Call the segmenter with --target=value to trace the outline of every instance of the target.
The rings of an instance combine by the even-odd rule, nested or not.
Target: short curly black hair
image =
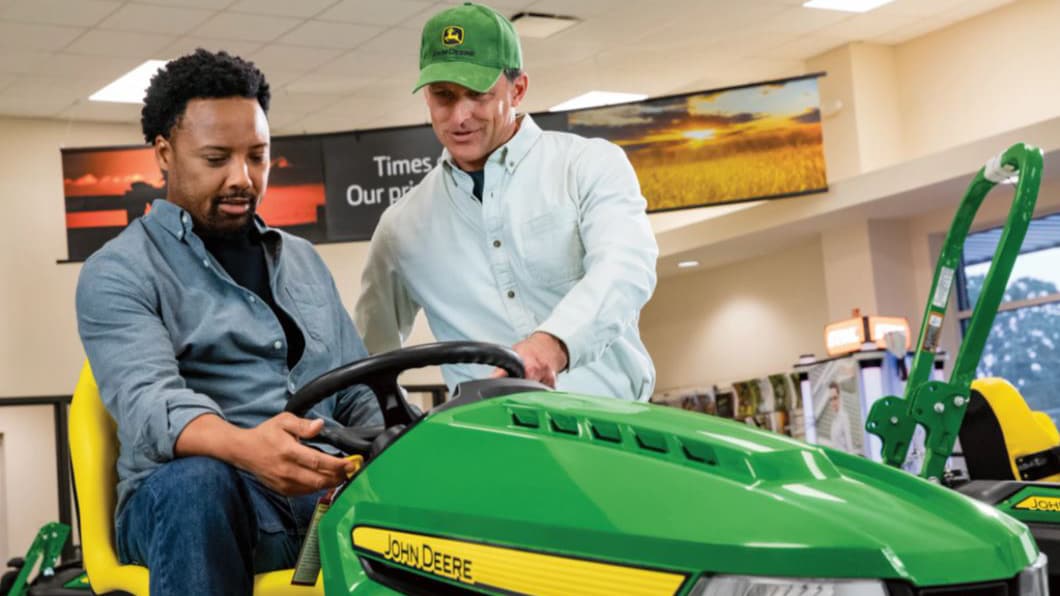
[[[215,53],[199,48],[193,53],[169,62],[153,76],[145,95],[141,116],[142,132],[147,143],[151,144],[160,135],[167,139],[183,115],[188,102],[193,99],[239,97],[256,99],[264,111],[268,112],[270,100],[270,89],[264,75],[253,63],[223,51]]]

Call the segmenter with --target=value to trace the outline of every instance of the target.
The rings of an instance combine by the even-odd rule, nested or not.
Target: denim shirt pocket
[[[289,283],[286,287],[286,291],[292,300],[300,316],[298,321],[313,339],[326,343],[333,333],[329,324],[331,306],[326,298],[329,294],[326,287],[320,284],[310,283]]]
[[[576,217],[565,213],[548,213],[533,218],[522,224],[520,231],[523,250],[521,255],[528,272],[537,280],[549,287],[563,286],[584,276],[583,258],[585,254]]]

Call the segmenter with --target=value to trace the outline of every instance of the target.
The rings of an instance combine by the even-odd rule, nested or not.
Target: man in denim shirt
[[[303,419],[282,412],[289,396],[308,381],[333,368],[367,355],[323,261],[308,242],[268,227],[254,212],[265,192],[269,168],[268,84],[259,69],[237,57],[200,51],[169,63],[151,80],[142,114],[143,131],[167,180],[167,199],[153,202],[150,213],[132,224],[85,262],[76,291],[79,331],[105,405],[117,422],[120,445],[116,541],[121,561],[149,567],[151,594],[250,594],[253,573],[292,566],[320,491],[344,481],[351,463],[308,445],[324,425],[382,423],[374,395],[358,387],[325,399]]]
[[[635,173],[622,149],[607,141],[541,130],[529,115],[515,113],[528,89],[518,37],[508,19],[485,6],[468,3],[437,13],[423,28],[420,56],[420,76],[414,90],[423,89],[435,134],[445,148],[437,166],[411,192],[385,211],[373,236],[355,316],[371,353],[396,349],[408,335],[417,312],[423,308],[434,336],[440,340],[467,339],[509,344],[523,357],[528,377],[564,390],[642,401],[651,396],[655,377],[653,364],[639,336],[638,316],[655,288],[657,249]],[[452,365],[442,368],[448,385],[483,375],[474,365]]]

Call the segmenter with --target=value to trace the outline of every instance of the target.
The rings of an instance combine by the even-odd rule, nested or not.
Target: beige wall
[[[1060,76],[1055,75],[1060,67],[1060,44],[1055,42],[1060,28],[1060,3],[1055,0],[1022,0],[896,47],[896,68],[900,87],[898,91],[906,158],[915,157],[1044,120],[1060,115]]]
[[[823,353],[823,329],[828,320],[821,242],[814,240],[785,248],[777,253],[701,272],[664,278],[641,316],[642,336],[656,364],[658,380],[657,390],[697,384],[720,384],[788,370],[802,352]]]

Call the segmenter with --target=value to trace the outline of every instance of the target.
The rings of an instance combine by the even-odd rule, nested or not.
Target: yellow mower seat
[[[149,574],[147,568],[136,565],[126,565],[119,562],[114,541],[114,514],[116,499],[118,442],[115,423],[103,405],[90,367],[86,361],[72,399],[69,420],[69,437],[75,489],[79,506],[80,534],[84,564],[92,589],[96,593],[123,591],[139,596],[148,596]],[[294,569],[286,569],[256,575],[254,579],[254,595],[305,595],[324,594],[319,575],[315,586],[294,586],[290,582]]]
[[[971,479],[1014,480],[1060,482],[1060,434],[1050,417],[1042,412],[1032,411],[1017,389],[1006,380],[999,378],[984,378],[973,381],[970,402],[960,432],[960,442]]]

